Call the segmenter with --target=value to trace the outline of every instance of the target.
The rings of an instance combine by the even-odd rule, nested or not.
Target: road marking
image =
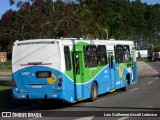
[[[128,91],[134,91],[140,88],[135,88]]]
[[[155,79],[158,79],[158,77],[155,77]]]
[[[130,117],[123,117],[116,120],[124,120]]]
[[[84,117],[76,119],[74,120],[91,120],[96,116],[91,117],[93,116],[89,117]]]
[[[90,102],[84,104],[89,104],[101,101],[107,99],[105,98],[97,100],[94,102]]]
[[[154,82],[152,81],[151,81],[146,84],[150,84]]]
[[[107,99],[105,98],[101,99],[94,101],[97,102]]]

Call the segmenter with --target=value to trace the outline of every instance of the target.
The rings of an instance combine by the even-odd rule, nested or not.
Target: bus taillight
[[[16,80],[12,80],[13,87],[16,88],[17,86],[16,82],[14,81]]]
[[[61,87],[62,85],[62,83],[58,83],[58,86]]]
[[[60,77],[59,82],[63,82],[63,79],[61,78]]]

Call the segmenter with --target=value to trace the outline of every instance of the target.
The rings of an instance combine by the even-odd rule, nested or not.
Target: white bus
[[[117,89],[121,89],[126,90],[127,86],[133,84],[137,82],[137,72],[136,57],[135,53],[134,44],[132,41],[116,40],[76,40],[71,38],[66,40],[60,39],[40,39],[34,40],[16,41],[14,42],[12,60],[12,69],[13,93],[14,99],[53,99],[64,100],[72,103],[76,101],[89,98],[93,101],[95,101],[98,95],[109,92],[113,92]]]

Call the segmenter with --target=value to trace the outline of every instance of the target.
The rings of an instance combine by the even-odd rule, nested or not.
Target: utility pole
[[[106,31],[107,35],[107,41],[108,39],[108,30],[107,29],[103,29]]]

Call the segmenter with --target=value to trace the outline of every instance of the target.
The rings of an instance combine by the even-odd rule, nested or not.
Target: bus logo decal
[[[50,78],[47,78],[48,83],[50,84],[54,84],[56,81],[57,77],[53,74],[52,75]],[[52,78],[53,78],[53,79],[52,80]]]
[[[31,72],[22,72],[23,77],[24,75],[28,76],[30,73]]]
[[[120,64],[119,65],[117,69],[118,69],[119,78],[121,79],[123,77],[124,67],[122,63]]]

